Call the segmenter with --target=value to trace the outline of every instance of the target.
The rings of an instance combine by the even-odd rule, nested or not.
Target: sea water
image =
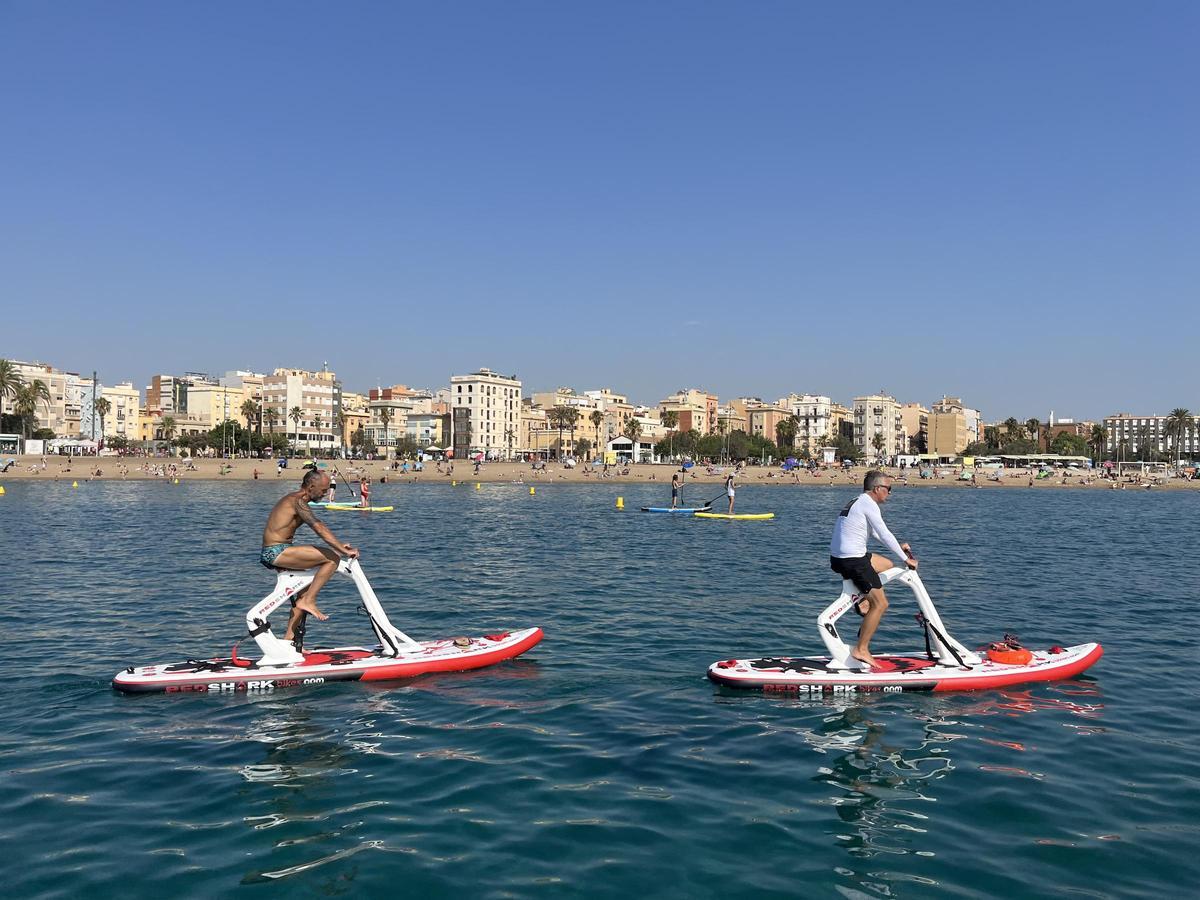
[[[1196,745],[1197,679],[1191,675],[1198,609],[1193,540],[1197,493],[898,488],[883,510],[896,535],[912,544],[947,626],[970,647],[1016,632],[1029,647],[1101,641],[1107,654],[1088,674],[1069,681],[976,693],[792,699],[717,688],[704,678],[709,663],[732,656],[823,653],[814,619],[840,588],[827,566],[830,528],[853,489],[742,485],[737,510],[777,512],[774,521],[726,522],[639,513],[638,505],[667,501],[665,485],[518,485],[378,484],[371,497],[395,513],[323,513],[337,535],[361,548],[363,567],[396,625],[421,639],[542,625],[546,639],[525,657],[485,670],[382,685],[342,684],[257,696],[123,696],[109,680],[123,666],[229,654],[251,604],[269,591],[273,579],[256,561],[265,514],[289,485],[274,479],[248,483],[9,483],[0,503],[0,672],[0,836],[8,897],[310,896],[519,897],[1158,897],[1191,892],[1200,881],[1200,760]],[[338,577],[320,597],[330,622],[309,625],[309,646],[372,643],[350,581]],[[898,588],[874,649],[909,652],[923,647],[910,595]],[[688,487],[687,501],[706,500],[717,488]]]

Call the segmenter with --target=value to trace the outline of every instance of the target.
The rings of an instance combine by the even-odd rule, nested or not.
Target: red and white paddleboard
[[[713,663],[708,670],[708,678],[724,686],[775,693],[814,694],[925,691],[968,691],[998,688],[1024,683],[1065,679],[1082,673],[1101,658],[1103,651],[1098,643],[1086,643],[1074,646],[1033,652],[1030,660],[1023,664],[1006,664],[984,657],[982,661],[968,666],[943,665],[922,654],[897,655],[876,654],[883,671],[856,671],[829,668],[830,659],[826,657],[773,657],[757,659],[731,659]]]
[[[542,628],[536,627],[466,639],[461,638],[420,642],[420,648],[397,656],[383,655],[381,648],[372,650],[360,647],[308,650],[302,662],[261,666],[255,661],[230,659],[191,660],[181,663],[128,668],[114,676],[113,687],[123,692],[210,693],[244,692],[263,693],[285,688],[307,687],[338,681],[380,681],[402,679],[435,672],[457,672],[486,667],[520,655],[536,645],[543,637]]]

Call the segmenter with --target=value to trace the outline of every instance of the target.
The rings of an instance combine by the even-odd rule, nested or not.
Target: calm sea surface
[[[827,566],[829,529],[850,488],[743,487],[740,511],[775,510],[776,521],[732,523],[641,515],[636,506],[670,496],[662,486],[521,486],[377,485],[372,499],[397,505],[393,514],[328,513],[326,522],[363,550],[364,568],[396,624],[420,639],[540,624],[547,638],[527,656],[491,669],[378,686],[347,684],[261,696],[119,696],[109,680],[123,666],[228,653],[250,604],[269,591],[272,577],[255,563],[265,514],[286,485],[274,480],[255,483],[9,483],[0,503],[0,667],[0,832],[6,897],[314,896],[609,897],[1158,897],[1185,894],[1200,883],[1200,690],[1188,671],[1200,609],[1193,541],[1200,494],[899,488],[885,511],[892,528],[920,554],[923,576],[949,627],[969,646],[1015,631],[1031,646],[1100,640],[1107,654],[1089,675],[1068,682],[976,694],[794,699],[721,691],[703,677],[709,662],[731,656],[823,651],[813,621],[839,587]],[[372,643],[348,579],[337,579],[321,597],[331,621],[310,626],[310,644]],[[896,593],[877,650],[921,648],[911,597]],[[690,487],[693,501],[718,492]]]

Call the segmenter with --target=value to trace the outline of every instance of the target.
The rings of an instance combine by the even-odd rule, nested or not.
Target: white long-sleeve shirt
[[[852,558],[866,555],[868,538],[871,533],[902,561],[905,555],[897,540],[884,523],[878,504],[869,494],[864,493],[845,506],[837,518],[831,543],[831,556],[839,558]]]

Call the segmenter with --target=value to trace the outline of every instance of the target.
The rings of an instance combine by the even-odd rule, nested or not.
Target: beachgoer
[[[680,479],[678,473],[673,473],[671,485],[671,508],[673,509],[677,508],[679,497],[679,492],[681,485]]]
[[[336,475],[330,475],[329,478],[328,502],[332,503],[336,502],[336,489],[337,491]]]
[[[272,509],[262,537],[261,564],[272,569],[304,570],[318,567],[318,572],[307,589],[292,600],[293,606],[284,636],[284,640],[294,640],[296,627],[307,613],[323,621],[329,618],[317,607],[317,595],[333,574],[342,556],[357,558],[360,552],[351,545],[340,542],[327,526],[317,519],[308,505],[324,495],[330,485],[328,476],[315,469],[305,473],[300,489],[284,496]],[[328,546],[294,545],[294,534],[302,524],[307,524]]]
[[[733,514],[735,501],[734,474],[733,471],[726,476],[724,485],[726,494],[728,499],[728,514]]]
[[[366,509],[370,504],[369,500],[370,486],[369,478],[365,473],[360,476],[360,506]]]
[[[865,476],[862,494],[844,506],[837,519],[831,543],[830,567],[833,571],[852,582],[863,595],[855,604],[856,611],[863,617],[857,644],[851,651],[852,657],[873,667],[878,663],[869,651],[869,644],[888,605],[879,574],[894,567],[894,563],[887,557],[867,552],[867,539],[872,535],[905,561],[909,568],[916,570],[918,563],[907,543],[899,543],[883,522],[879,506],[890,498],[893,480],[883,471],[871,470]]]

